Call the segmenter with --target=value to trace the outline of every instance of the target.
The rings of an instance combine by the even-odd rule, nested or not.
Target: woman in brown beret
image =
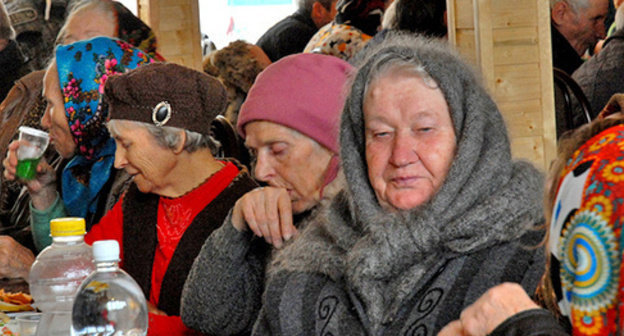
[[[115,239],[120,243],[122,267],[141,285],[150,307],[150,335],[164,334],[171,335],[186,330],[179,317],[180,298],[183,285],[191,266],[203,243],[213,230],[219,227],[238,198],[257,186],[244,168],[234,161],[214,159],[213,152],[216,146],[209,133],[211,121],[226,108],[226,93],[222,84],[213,77],[178,65],[155,63],[138,71],[112,77],[107,81],[102,104],[107,105],[110,112],[109,130],[116,143],[115,167],[124,170],[133,177],[133,184],[122,198],[85,237],[87,243],[103,239]]]

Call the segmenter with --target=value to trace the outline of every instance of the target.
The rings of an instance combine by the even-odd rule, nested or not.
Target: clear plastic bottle
[[[72,312],[72,335],[125,336],[139,336],[147,334],[148,324],[148,311],[145,297],[140,287],[131,276],[118,267],[120,249],[116,240],[103,240],[93,243],[93,251],[96,269],[81,285],[76,295]]]
[[[29,279],[30,291],[34,299],[36,307],[44,313],[37,329],[37,336],[44,336],[69,335],[70,331],[71,311],[74,296],[82,281],[94,270],[91,247],[84,243],[85,221],[81,218],[61,218],[50,221],[52,244],[44,249],[37,257],[30,270]]]

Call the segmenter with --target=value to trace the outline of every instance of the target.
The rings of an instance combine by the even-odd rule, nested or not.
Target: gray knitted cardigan
[[[362,57],[342,116],[340,141],[342,163],[348,186],[344,192],[338,195],[319,222],[305,228],[294,242],[277,253],[268,269],[262,307],[252,334],[264,335],[434,335],[447,323],[458,318],[462,309],[473,302],[489,288],[504,281],[519,282],[530,294],[534,291],[544,269],[543,249],[537,247],[544,234],[536,229],[542,222],[541,199],[543,178],[529,163],[511,161],[509,141],[501,114],[470,68],[443,43],[409,36],[391,35],[380,45],[371,49]],[[457,153],[444,183],[432,200],[417,209],[392,214],[379,205],[367,177],[362,106],[367,78],[372,68],[393,58],[400,58],[422,64],[441,89],[449,106],[457,138]]]
[[[265,269],[272,256],[273,248],[262,239],[254,236],[250,231],[238,232],[231,224],[231,211],[222,226],[213,232],[205,242],[190,271],[183,289],[181,299],[181,318],[187,326],[213,336],[249,334],[255,321],[261,306],[261,298],[264,287]],[[339,173],[337,177],[324,188],[322,204],[326,203],[342,189],[345,183],[343,174]],[[319,205],[304,214],[294,216],[293,221],[297,228],[302,229],[314,221],[323,205]],[[285,243],[290,244],[292,240]]]

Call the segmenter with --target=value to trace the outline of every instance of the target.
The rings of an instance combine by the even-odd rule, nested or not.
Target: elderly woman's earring
[[[162,101],[155,106],[153,110],[152,116],[152,120],[156,126],[163,126],[168,122],[171,117],[172,111],[170,104],[166,101]]]

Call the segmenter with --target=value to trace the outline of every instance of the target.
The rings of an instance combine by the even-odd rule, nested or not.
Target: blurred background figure
[[[228,95],[228,104],[225,113],[226,118],[233,124],[237,122],[239,110],[258,74],[266,68],[271,62],[261,48],[241,40],[237,40],[229,44],[228,46],[213,52],[203,59],[203,68],[205,72],[218,78],[225,85]]]
[[[0,1],[0,102],[3,101],[16,80],[31,72],[33,69],[29,62],[27,57],[23,54],[19,45],[15,39],[15,33],[8,16],[5,6]]]
[[[550,0],[551,16],[551,33],[552,47],[553,67],[560,69],[570,75],[583,63],[582,56],[600,40],[606,36],[606,30],[604,23],[608,10],[609,0]]]
[[[400,32],[423,35],[428,37],[437,38],[445,38],[447,34],[446,11],[446,0],[394,0],[388,7],[384,13],[381,26],[382,30],[376,34],[373,38],[367,45],[365,49],[372,47],[382,42],[386,37],[392,33]],[[356,59],[351,62],[357,62]],[[360,53],[365,55],[365,52]]]
[[[57,35],[66,18],[67,14],[80,0],[2,0],[6,6],[12,25],[16,32],[16,39],[19,44],[31,67],[35,70],[40,70],[45,68],[53,54]]]
[[[333,20],[336,14],[336,4],[337,0],[297,0],[298,9],[296,12],[277,23],[264,33],[258,40],[256,45],[260,46],[272,62],[274,62],[285,56],[296,53],[302,52],[308,42],[317,31],[322,27]]]
[[[100,36],[114,37],[125,41],[129,43],[133,46],[145,52],[155,59],[161,61],[165,60],[158,54],[157,47],[157,40],[151,28],[133,14],[119,2],[115,1],[89,0],[83,0],[71,11],[56,40],[58,44],[69,44],[78,41]]]
[[[424,35],[430,37],[446,37],[448,31],[446,15],[446,0],[395,0],[390,6],[383,19],[382,26],[384,30],[405,31]]]
[[[386,5],[384,1],[380,0],[339,0],[336,5],[337,13],[333,21],[323,27],[315,34],[304,48],[304,52],[309,53],[318,53],[335,56],[348,61],[365,46],[368,41],[377,33],[381,25],[381,21]]]

